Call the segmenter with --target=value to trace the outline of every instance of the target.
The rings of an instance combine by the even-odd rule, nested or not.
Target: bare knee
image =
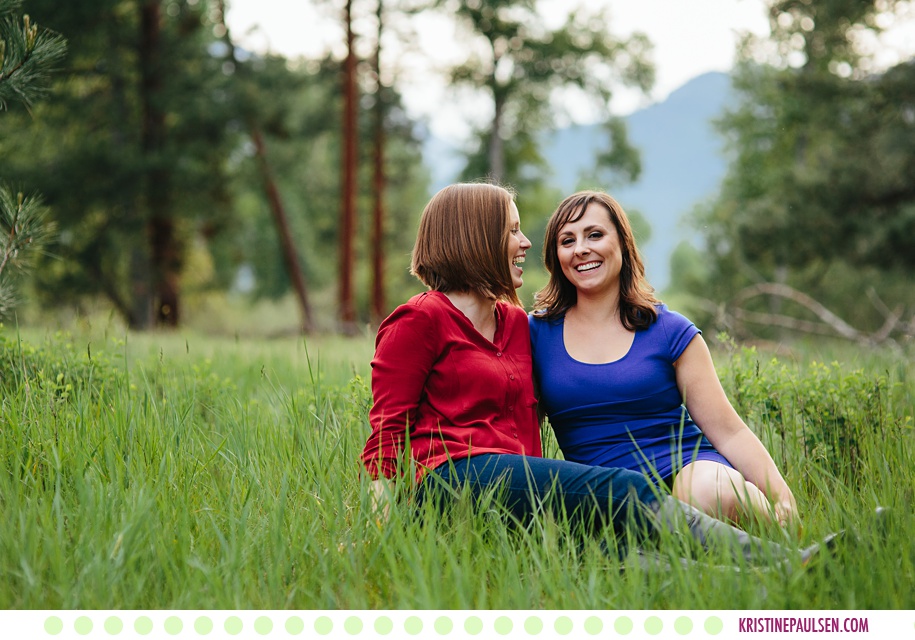
[[[716,515],[717,489],[714,482],[705,469],[693,463],[683,468],[676,476],[672,488],[672,493],[676,498],[693,506],[711,515]]]
[[[672,492],[675,497],[710,515],[723,519],[738,520],[742,511],[746,508],[745,504],[748,484],[739,473],[719,463],[711,461],[696,461],[684,467],[675,479]]]

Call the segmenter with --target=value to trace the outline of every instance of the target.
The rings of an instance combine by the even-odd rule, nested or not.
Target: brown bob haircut
[[[508,189],[488,183],[459,183],[442,188],[429,202],[423,211],[412,256],[411,272],[432,290],[443,292],[474,292],[489,298],[504,300],[517,306],[521,305],[513,284],[507,252],[508,248],[510,209],[514,196]]]
[[[577,302],[577,292],[574,286],[565,276],[559,263],[557,245],[560,231],[567,223],[579,221],[591,203],[597,203],[607,211],[609,220],[617,231],[622,255],[622,264],[619,278],[620,286],[619,315],[623,326],[630,330],[646,329],[657,319],[655,305],[659,303],[653,294],[654,290],[645,278],[645,271],[627,215],[617,201],[607,194],[599,191],[581,191],[568,197],[561,202],[548,221],[543,246],[543,262],[550,276],[548,284],[535,295],[535,318],[550,319],[561,317]]]

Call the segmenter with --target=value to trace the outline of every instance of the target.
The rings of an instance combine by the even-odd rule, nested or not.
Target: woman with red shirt
[[[454,184],[436,194],[423,211],[410,271],[431,289],[397,308],[380,326],[372,366],[373,406],[369,414],[372,430],[361,456],[377,500],[391,495],[389,483],[405,474],[415,480],[421,497],[440,486],[466,487],[476,496],[495,488],[505,507],[521,522],[545,508],[596,528],[611,526],[618,532],[629,523],[648,530],[683,525],[704,544],[717,540],[737,549],[748,560],[759,559],[764,543],[669,496],[662,496],[644,474],[624,469],[591,466],[542,457],[533,381],[528,320],[515,291],[521,286],[525,254],[531,245],[520,229],[520,217],[511,192],[490,184]],[[804,557],[812,552],[796,553],[772,544],[761,557]]]

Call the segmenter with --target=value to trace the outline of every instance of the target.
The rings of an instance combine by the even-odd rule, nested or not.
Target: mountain
[[[735,100],[729,75],[713,71],[694,78],[670,94],[665,100],[633,113],[626,118],[630,142],[641,151],[642,173],[637,183],[608,190],[626,210],[638,211],[651,226],[651,238],[640,246],[651,283],[660,291],[670,282],[669,259],[678,242],[694,233],[680,223],[696,204],[714,195],[727,168],[723,152],[723,138],[713,130],[712,122]],[[552,170],[551,182],[565,194],[572,193],[579,185],[580,176],[591,169],[596,155],[608,146],[608,137],[600,125],[581,125],[558,130],[546,137],[541,150]],[[438,140],[429,140],[426,145],[426,157],[431,167],[435,186],[440,187],[453,180],[463,166],[457,150]]]

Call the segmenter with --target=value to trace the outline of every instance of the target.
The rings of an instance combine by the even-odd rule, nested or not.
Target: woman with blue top
[[[539,384],[541,409],[547,414],[565,458],[578,463],[639,471],[670,488],[673,496],[713,516],[739,521],[752,514],[775,518],[783,525],[796,516],[796,500],[766,449],[732,407],[718,379],[709,349],[691,321],[658,302],[645,278],[644,268],[625,212],[613,198],[602,192],[586,191],[567,197],[549,219],[544,242],[544,263],[550,275],[549,283],[536,295],[535,310],[529,317],[535,376]]]

